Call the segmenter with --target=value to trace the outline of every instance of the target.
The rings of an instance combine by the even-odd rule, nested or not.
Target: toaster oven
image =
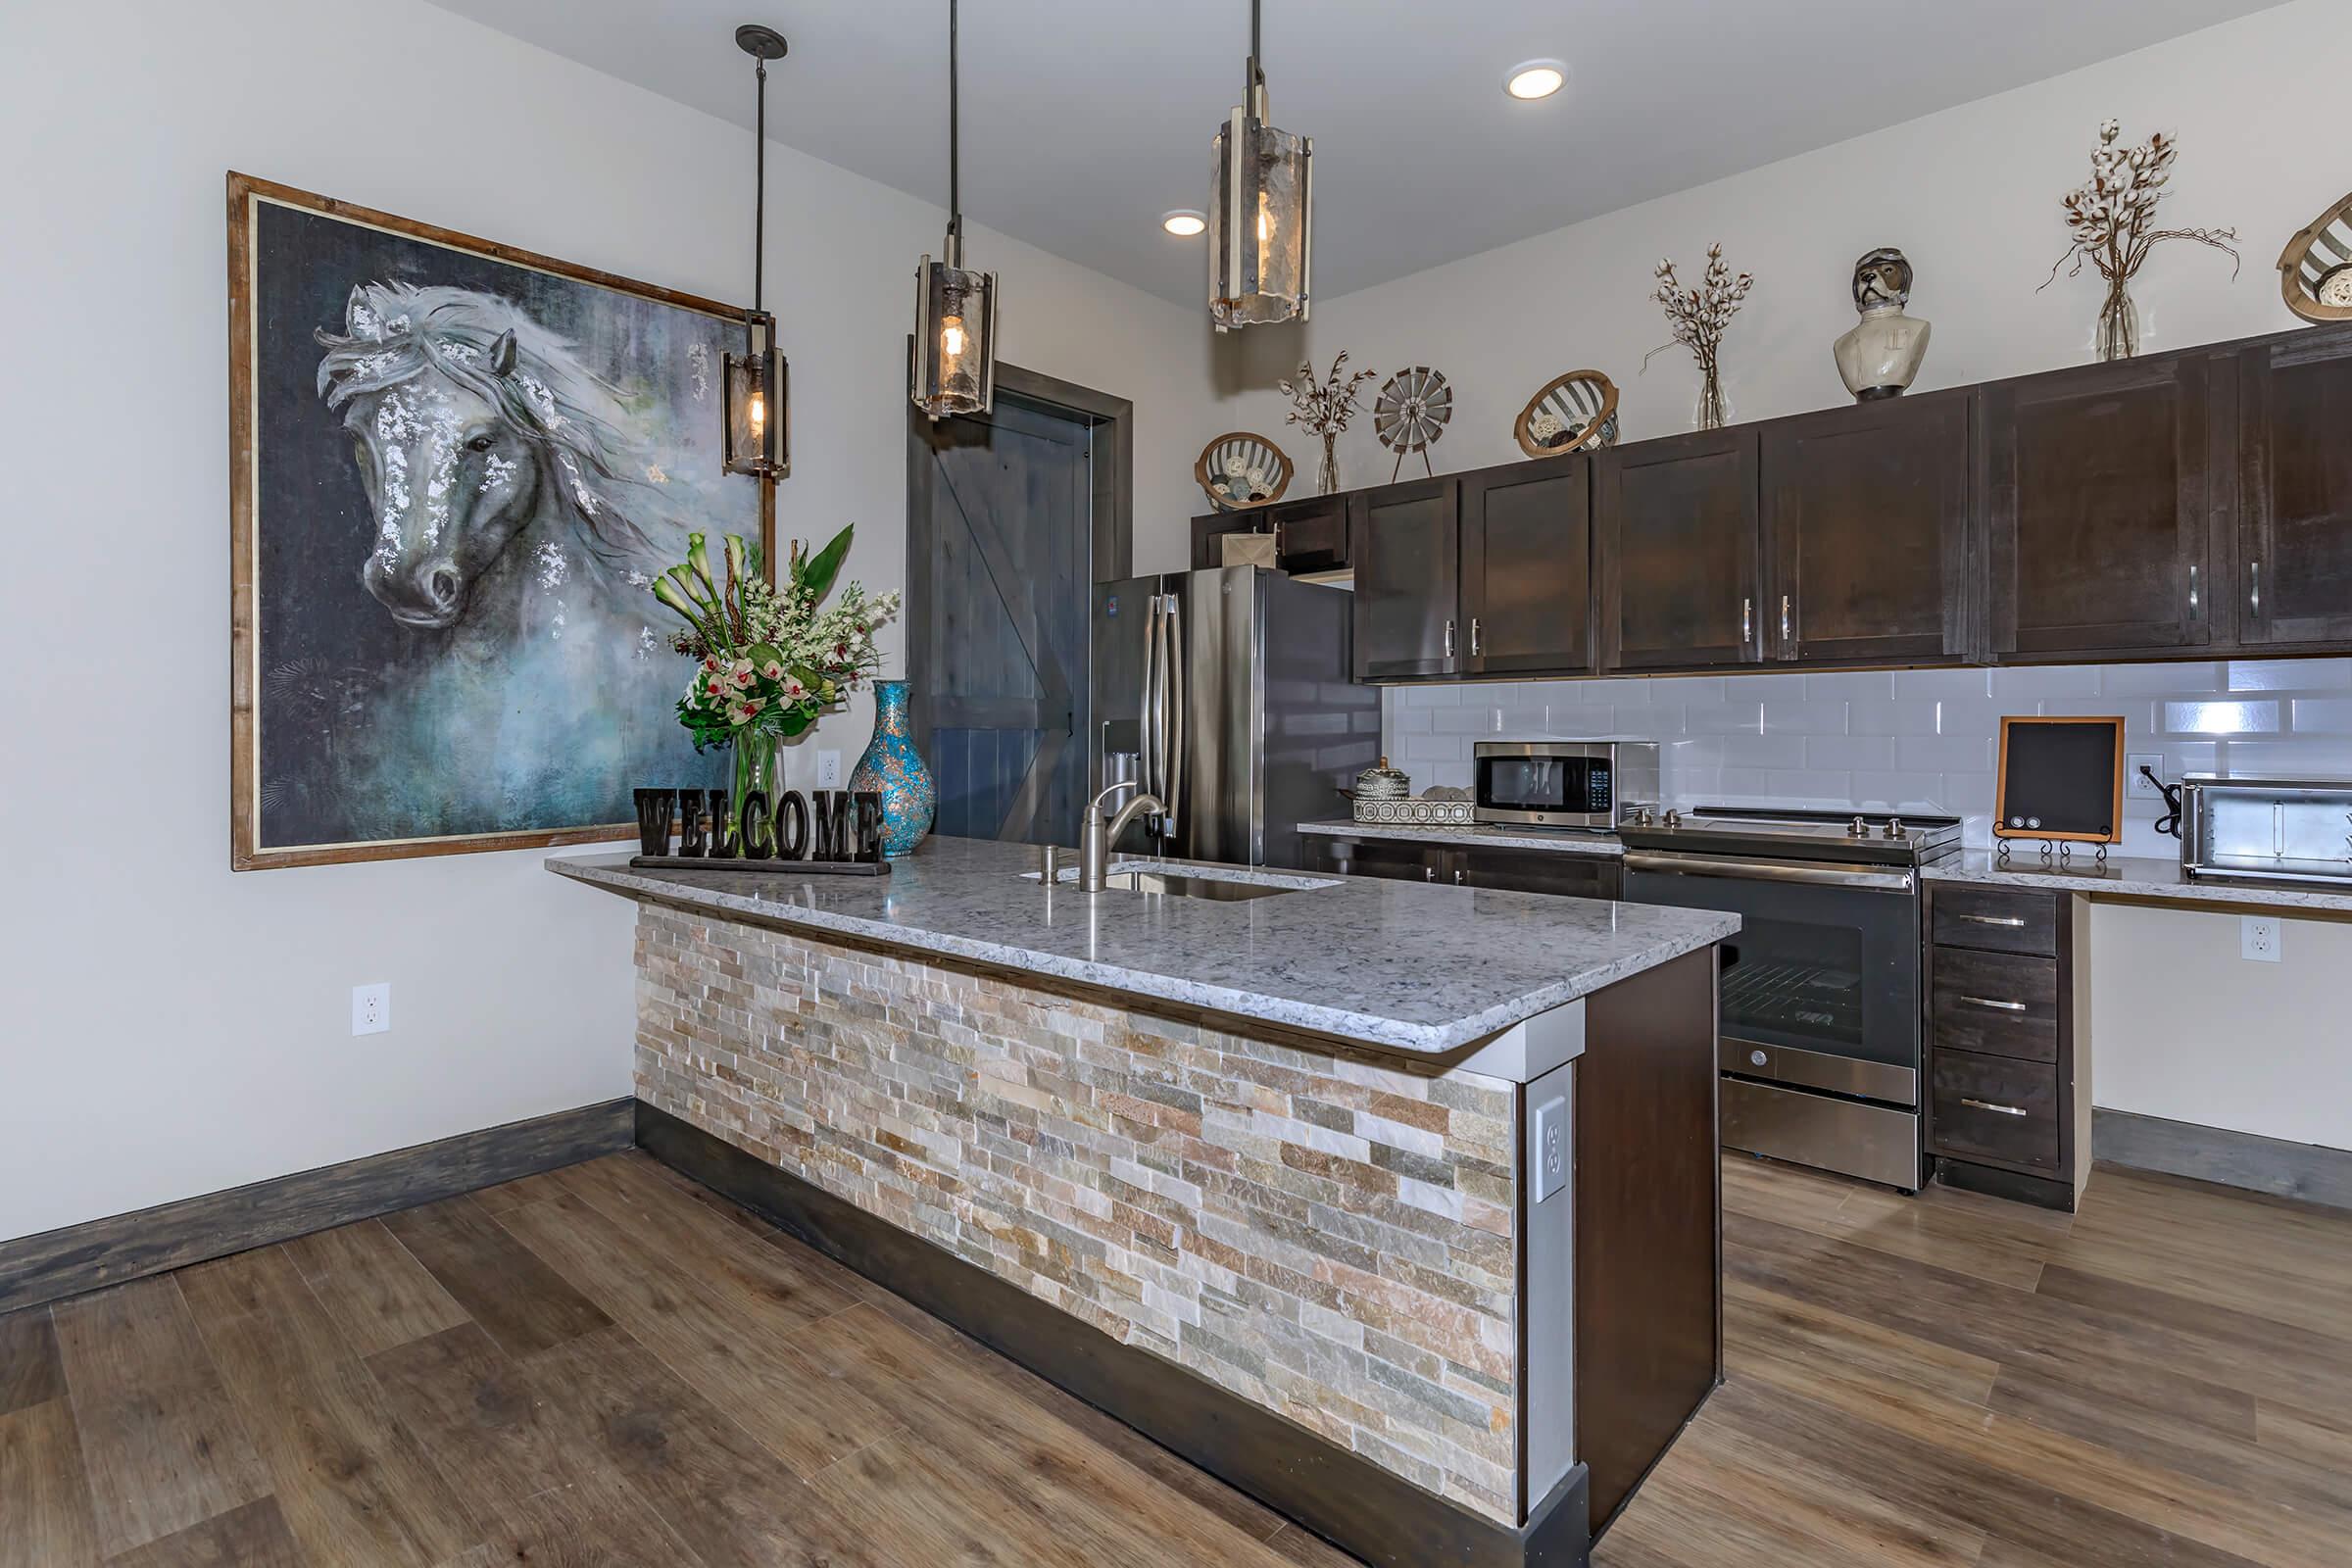
[[[2183,878],[2192,881],[2228,881],[2352,887],[2352,777],[2248,777],[2192,773],[2183,777],[2180,828]]]

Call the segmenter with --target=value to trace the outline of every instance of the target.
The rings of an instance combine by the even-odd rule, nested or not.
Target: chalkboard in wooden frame
[[[2126,724],[2124,717],[2004,716],[2001,721],[1994,832],[1996,837],[2112,844],[2122,842]]]

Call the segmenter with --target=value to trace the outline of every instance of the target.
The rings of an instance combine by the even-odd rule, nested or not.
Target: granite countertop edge
[[[963,960],[990,967],[1068,980],[1088,987],[1321,1036],[1339,1043],[1428,1056],[1452,1055],[1526,1020],[1716,943],[1739,929],[1739,917],[1694,911],[1688,931],[1656,938],[1636,954],[1598,964],[1443,1023],[1419,1023],[1024,947],[808,906],[755,900],[665,878],[662,874],[560,855],[544,862],[550,871],[613,893],[710,913],[776,929],[832,933],[899,952]]]
[[[2026,887],[2098,897],[2138,899],[2175,904],[2223,904],[2352,913],[2352,888],[2339,891],[2309,887],[2187,880],[2177,861],[2148,858],[2114,858],[2103,870],[2087,856],[2078,857],[2073,869],[2041,864],[2032,856],[2001,864],[1990,851],[1973,850],[1924,868],[1927,880]]]

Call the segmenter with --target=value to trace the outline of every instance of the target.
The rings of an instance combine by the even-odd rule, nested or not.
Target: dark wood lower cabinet
[[[1927,1146],[1938,1181],[2073,1210],[2089,1170],[2091,1080],[2087,1027],[2087,903],[2071,893],[1932,881],[1928,885],[1927,993],[1930,999],[1925,1083]]]
[[[1614,857],[1538,850],[1521,852],[1478,847],[1449,848],[1442,843],[1388,839],[1355,839],[1309,833],[1302,836],[1304,869],[1342,874],[1441,883],[1477,888],[1613,901],[1622,897],[1622,866]]]

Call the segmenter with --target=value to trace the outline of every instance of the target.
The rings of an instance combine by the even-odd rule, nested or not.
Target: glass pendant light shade
[[[960,247],[951,235],[950,259],[935,262],[926,254],[917,270],[917,312],[910,397],[931,418],[988,411],[993,406],[998,280],[996,274],[961,268]]]
[[[1258,59],[1258,7],[1253,0],[1251,55],[1248,64],[1245,97],[1213,138],[1212,154],[1213,198],[1207,210],[1210,314],[1217,330],[1308,318],[1312,241],[1311,139],[1280,130],[1269,123],[1266,89]]]
[[[774,346],[774,321],[771,316],[755,313],[746,316],[746,352],[723,354],[724,417],[722,454],[725,472],[779,476],[788,469],[788,364]]]
[[[959,77],[957,66],[957,2],[950,0],[949,99],[950,138],[950,215],[942,260],[935,262],[926,254],[918,266],[916,321],[910,347],[909,397],[931,419],[989,411],[993,405],[996,341],[997,274],[964,269],[959,195]]]

